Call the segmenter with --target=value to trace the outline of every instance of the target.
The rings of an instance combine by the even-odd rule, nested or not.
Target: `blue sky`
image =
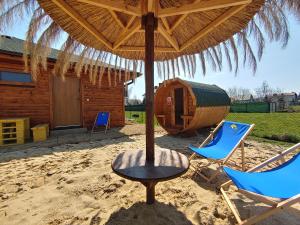
[[[233,72],[230,72],[226,67],[220,72],[215,72],[208,70],[206,75],[204,76],[200,73],[201,69],[198,70],[193,79],[190,79],[182,77],[181,78],[209,84],[216,84],[225,89],[235,86],[239,87],[248,88],[252,90],[261,85],[263,81],[267,81],[272,88],[279,88],[286,92],[293,91],[299,93],[300,91],[300,58],[299,54],[300,50],[300,21],[296,21],[295,17],[290,17],[290,33],[291,37],[288,45],[285,49],[281,49],[281,45],[275,42],[271,43],[266,43],[266,48],[262,59],[258,64],[258,68],[256,74],[252,73],[251,69],[241,67],[237,75]],[[22,20],[9,29],[5,31],[5,34],[24,39],[28,24],[28,20]],[[145,91],[144,88],[144,76],[137,78],[136,83],[131,86],[131,97],[137,96],[136,97],[141,99]],[[155,85],[162,81],[158,79],[157,74],[155,74]]]

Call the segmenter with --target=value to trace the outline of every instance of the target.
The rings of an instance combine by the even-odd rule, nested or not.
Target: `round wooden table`
[[[122,177],[133,181],[137,181],[142,183],[146,187],[147,191],[147,204],[153,204],[155,200],[155,185],[159,182],[166,181],[180,176],[188,170],[189,166],[189,162],[188,158],[184,155],[178,152],[170,150],[159,150],[155,150],[155,162],[146,162],[146,152],[142,150],[136,151],[129,151],[119,154],[112,162],[112,168],[115,173]]]

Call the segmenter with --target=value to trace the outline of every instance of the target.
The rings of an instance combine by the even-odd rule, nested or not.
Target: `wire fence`
[[[137,123],[143,124],[145,123],[146,115],[145,117],[145,112],[141,111],[125,111],[125,116],[127,121],[131,121]],[[156,117],[154,117],[154,124],[155,126],[159,126],[159,122],[158,124]]]

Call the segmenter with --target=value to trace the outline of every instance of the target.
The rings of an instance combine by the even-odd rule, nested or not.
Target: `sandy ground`
[[[91,225],[100,224],[118,225],[149,224],[157,224],[161,225],[174,224],[235,224],[235,220],[220,195],[216,187],[227,179],[221,174],[213,184],[207,184],[191,170],[181,177],[176,179],[158,184],[156,190],[156,203],[150,206],[145,204],[145,187],[139,183],[126,180],[114,174],[111,169],[111,161],[121,152],[125,150],[143,149],[145,145],[145,138],[142,126],[128,126],[120,131],[125,134],[115,138],[108,138],[103,140],[72,144],[67,144],[49,147],[36,147],[16,152],[0,153],[0,224],[39,224],[87,224]],[[172,137],[159,130],[156,134],[156,148],[172,149],[188,155],[191,153],[185,147],[190,143],[196,143],[206,136],[188,138]],[[280,147],[257,143],[249,140],[246,144],[247,167],[251,167],[282,150]],[[244,218],[266,209],[265,205],[251,200],[240,194],[234,194],[234,189],[230,189],[231,197]],[[297,205],[287,211],[272,217],[259,224],[288,225],[300,224],[300,207]],[[236,153],[234,161],[240,162],[240,155]],[[214,167],[211,167],[204,172],[209,173],[213,172]],[[195,160],[193,164],[204,162],[203,160]]]

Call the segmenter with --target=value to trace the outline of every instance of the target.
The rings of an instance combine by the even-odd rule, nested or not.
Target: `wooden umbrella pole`
[[[145,78],[146,96],[145,94],[146,102],[146,164],[154,164],[155,157],[154,146],[154,31],[157,26],[157,19],[155,18],[153,13],[149,13],[143,17],[142,21],[145,31]],[[147,190],[147,204],[153,204],[155,200],[155,182],[148,181],[145,186]]]
[[[154,31],[156,27],[157,21],[158,20],[154,17],[154,13],[149,13],[143,17],[143,23],[145,31],[145,78],[146,96],[145,94],[146,102],[146,159],[147,163],[153,163],[155,158],[154,153]]]

